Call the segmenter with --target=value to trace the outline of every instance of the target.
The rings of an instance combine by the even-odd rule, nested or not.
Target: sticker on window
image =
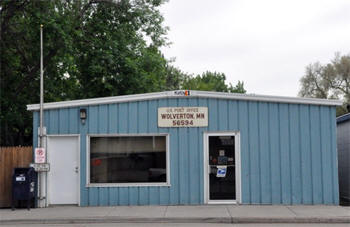
[[[227,166],[217,166],[217,173],[216,177],[225,177],[226,175],[227,170]]]

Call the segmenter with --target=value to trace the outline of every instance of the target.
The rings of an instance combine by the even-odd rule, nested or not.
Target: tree
[[[341,99],[344,101],[344,105],[337,109],[337,115],[340,115],[346,113],[346,105],[350,103],[350,55],[341,56],[338,52],[330,63],[323,65],[318,62],[311,64],[306,67],[306,73],[300,80],[301,87],[299,95],[303,97],[325,98],[336,99]]]
[[[163,18],[158,9],[164,0],[91,0],[71,1],[67,0],[39,1],[20,0],[18,1],[6,0],[0,2],[0,30],[0,66],[1,87],[0,91],[1,111],[0,115],[1,145],[26,145],[32,143],[32,114],[26,110],[26,104],[39,102],[39,87],[40,49],[39,30],[40,24],[44,24],[44,50],[45,102],[126,94],[166,90],[166,61],[159,48],[167,44],[166,33],[168,28],[162,25]]]
[[[226,83],[226,77],[224,73],[212,72],[207,71],[204,73],[201,74],[203,75],[198,75],[194,77],[190,75],[186,75],[183,83],[182,86],[183,89],[197,90],[214,91],[220,92],[241,93],[246,93],[246,90],[244,88],[244,83],[239,81],[235,87],[233,87],[231,83],[227,84]]]
[[[27,145],[32,144],[32,113],[26,110],[26,104],[39,103],[40,57],[40,24],[44,24],[44,76],[45,102],[60,101],[87,98],[121,95],[169,90],[188,88],[233,92],[238,91],[245,91],[241,82],[234,87],[225,84],[225,75],[217,73],[204,73],[201,78],[194,78],[171,65],[172,61],[165,59],[160,49],[168,44],[166,36],[168,28],[163,25],[164,18],[159,11],[159,7],[167,0],[81,0],[77,1],[65,0],[39,1],[29,0],[2,0],[0,4],[0,123],[1,134],[0,146]],[[200,87],[189,87],[191,80],[198,80]]]
[[[182,87],[184,82],[187,77],[190,77],[190,75],[185,73],[179,69],[171,65],[172,61],[167,63],[166,72],[166,89],[169,90],[176,90],[183,89]]]

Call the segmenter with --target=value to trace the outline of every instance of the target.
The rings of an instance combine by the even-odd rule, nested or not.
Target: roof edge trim
[[[345,114],[341,116],[337,117],[337,118],[336,121],[337,119],[337,124],[345,122],[350,120],[350,113],[346,113],[348,114]]]
[[[53,109],[74,107],[81,106],[97,105],[106,104],[127,102],[149,100],[153,99],[168,98],[189,98],[193,97],[206,98],[216,98],[227,99],[244,100],[251,101],[272,102],[302,104],[324,105],[333,106],[338,106],[342,105],[342,101],[340,100],[320,99],[312,98],[286,97],[282,96],[257,95],[253,94],[226,93],[222,92],[194,91],[190,90],[190,91],[177,90],[175,91],[168,91],[160,92],[129,95],[107,97],[77,100],[56,102],[44,103],[44,109]],[[31,111],[35,111],[40,109],[40,104],[31,104],[27,106],[27,110]]]

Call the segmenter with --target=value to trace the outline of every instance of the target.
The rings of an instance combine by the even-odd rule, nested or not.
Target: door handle
[[[78,173],[79,171],[79,169],[77,165],[75,168],[75,172]]]

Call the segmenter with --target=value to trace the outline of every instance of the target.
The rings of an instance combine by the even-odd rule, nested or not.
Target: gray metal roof
[[[341,116],[337,117],[337,124],[340,123],[342,123],[350,120],[350,113],[346,113],[348,114],[345,114]]]
[[[44,104],[44,109],[52,109],[73,107],[82,106],[116,103],[147,100],[166,98],[190,98],[194,97],[203,98],[213,98],[224,99],[243,100],[251,101],[272,102],[284,103],[303,104],[324,105],[333,106],[338,106],[342,105],[342,101],[338,100],[307,98],[294,97],[274,96],[263,95],[249,94],[229,93],[219,92],[199,91],[185,90],[177,90],[173,91],[166,91],[162,92],[128,95],[108,97],[76,100],[47,103]],[[27,110],[39,110],[40,106],[39,104],[31,104],[27,106]]]

